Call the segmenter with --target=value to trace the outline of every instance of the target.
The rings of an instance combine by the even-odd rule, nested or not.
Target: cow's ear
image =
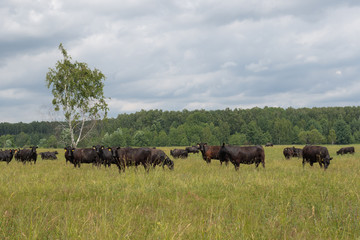
[[[226,146],[225,145],[224,141],[222,146]]]

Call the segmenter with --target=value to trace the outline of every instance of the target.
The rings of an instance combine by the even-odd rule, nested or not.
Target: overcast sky
[[[0,8],[0,122],[24,122],[52,120],[47,114],[51,108],[52,93],[45,85],[45,75],[62,57],[58,47],[61,42],[73,60],[87,63],[91,69],[97,68],[106,75],[104,94],[109,98],[110,117],[115,117],[120,113],[136,112],[142,109],[183,110],[205,109],[244,108],[271,106],[287,108],[335,106],[360,106],[360,1],[356,0],[224,0],[220,1],[206,0],[104,0],[100,1],[84,0],[1,0]]]

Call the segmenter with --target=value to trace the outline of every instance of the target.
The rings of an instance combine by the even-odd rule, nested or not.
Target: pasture
[[[302,159],[294,158],[285,161],[282,151],[285,146],[265,147],[266,168],[255,169],[254,165],[240,165],[239,171],[235,171],[232,164],[220,166],[219,160],[212,160],[211,165],[202,160],[201,154],[189,154],[188,159],[173,159],[175,163],[174,171],[158,167],[146,173],[142,167],[128,169],[120,175],[116,166],[98,168],[88,164],[82,164],[80,168],[75,168],[70,164],[65,164],[64,149],[58,149],[58,160],[41,160],[39,155],[36,165],[24,164],[12,160],[8,165],[4,162],[0,162],[0,239],[258,239],[355,239],[360,237],[360,145],[354,145],[357,152],[353,155],[336,156],[336,151],[342,146],[327,146],[333,159],[326,172],[316,164],[311,168],[308,163],[303,170]],[[168,155],[171,148],[162,148]],[[37,149],[38,154],[49,149]]]

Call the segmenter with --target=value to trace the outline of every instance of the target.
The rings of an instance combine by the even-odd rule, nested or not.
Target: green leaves
[[[52,101],[55,111],[63,110],[65,119],[69,122],[69,128],[73,131],[77,121],[81,120],[83,124],[77,135],[80,137],[85,121],[101,119],[102,114],[105,118],[109,109],[103,91],[105,76],[102,72],[97,69],[91,70],[86,63],[78,62],[72,62],[70,57],[61,43],[59,49],[63,55],[63,60],[56,63],[55,68],[49,68],[49,71],[46,76],[46,82],[47,86],[51,91],[54,97]]]

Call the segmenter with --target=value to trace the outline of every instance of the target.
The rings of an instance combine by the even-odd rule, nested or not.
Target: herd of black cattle
[[[65,147],[65,159],[76,167],[80,167],[81,164],[90,163],[99,166],[109,166],[114,163],[118,168],[120,172],[125,170],[129,166],[137,166],[141,165],[148,171],[150,167],[154,167],[160,165],[164,168],[165,164],[170,170],[174,170],[174,162],[166,155],[164,151],[155,148],[107,147],[97,145],[90,148],[79,148]],[[200,143],[194,146],[183,149],[176,149],[170,150],[170,155],[175,158],[187,158],[189,153],[197,153],[201,152],[203,159],[209,164],[213,158],[219,160],[221,164],[231,162],[238,171],[240,164],[255,164],[256,168],[261,163],[265,169],[265,156],[264,149],[261,145],[253,146],[236,146],[223,144],[222,146],[210,146],[205,143]],[[283,154],[286,159],[293,157],[303,158],[302,162],[303,166],[308,162],[312,166],[316,162],[326,170],[332,160],[326,147],[320,146],[306,145],[303,149],[292,147],[284,148]],[[37,157],[36,147],[20,149],[0,150],[0,161],[5,161],[8,163],[14,158],[18,161],[24,163],[36,163]],[[40,152],[42,160],[51,159],[57,159],[58,151],[53,152]],[[337,154],[345,154],[349,153],[354,154],[355,150],[354,147],[346,147],[340,149]],[[269,147],[273,146],[271,143],[264,146]]]

